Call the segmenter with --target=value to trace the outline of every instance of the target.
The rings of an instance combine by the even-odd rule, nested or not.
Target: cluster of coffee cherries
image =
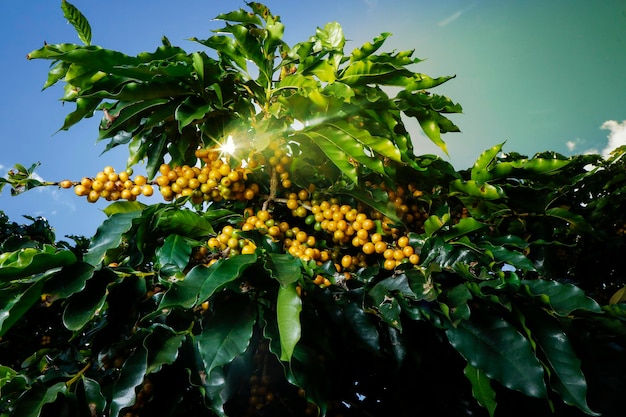
[[[253,199],[259,192],[259,186],[255,183],[248,184],[247,182],[251,169],[240,164],[235,167],[231,166],[228,159],[223,157],[220,150],[215,148],[197,150],[196,155],[203,163],[202,167],[191,167],[187,165],[172,167],[168,164],[162,164],[159,169],[160,174],[154,181],[159,187],[160,193],[167,202],[176,198],[189,196],[193,203],[197,204],[207,201],[236,200],[243,201]]]
[[[147,196],[153,195],[154,191],[152,184],[148,183],[147,178],[142,175],[138,175],[131,179],[129,171],[116,172],[113,167],[107,166],[93,178],[87,177],[82,178],[80,182],[73,182],[69,180],[65,180],[58,183],[61,188],[69,188],[73,187],[77,196],[86,196],[88,202],[94,203],[102,197],[108,201],[126,200],[133,201],[140,195]]]
[[[385,269],[392,270],[404,262],[416,266],[421,258],[409,241],[408,237],[397,230],[382,223],[384,216],[379,220],[374,219],[366,213],[346,204],[339,204],[336,199],[318,201],[309,201],[310,191],[305,188],[296,193],[290,193],[284,203],[294,218],[291,225],[286,220],[280,221],[274,219],[272,211],[266,209],[246,211],[243,222],[236,225],[227,224],[214,236],[208,239],[207,246],[201,253],[210,265],[220,257],[227,257],[243,254],[254,253],[257,247],[253,241],[245,237],[245,232],[255,230],[269,237],[275,242],[280,242],[285,252],[306,262],[314,262],[319,266],[328,261],[332,261],[338,274],[342,275],[341,279],[348,280],[357,269],[380,261]],[[314,276],[314,283],[322,287],[331,285],[327,276]]]

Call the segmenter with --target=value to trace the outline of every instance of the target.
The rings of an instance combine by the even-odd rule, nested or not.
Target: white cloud
[[[622,121],[621,123],[614,120],[608,120],[601,125],[601,129],[610,131],[608,135],[608,143],[602,151],[603,157],[608,157],[612,151],[621,146],[626,144],[626,120]]]
[[[456,20],[462,15],[463,11],[458,11],[438,22],[438,26],[442,27],[446,26]]]
[[[476,3],[470,3],[470,4],[460,10],[457,11],[448,16],[437,23],[438,27],[444,27],[460,18],[464,13],[470,10],[476,6]]]
[[[574,141],[567,141],[566,144],[567,147],[570,152],[574,151],[574,150],[576,146],[576,142]]]

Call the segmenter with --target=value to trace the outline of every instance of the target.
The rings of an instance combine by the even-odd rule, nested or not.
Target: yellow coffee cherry
[[[73,184],[72,181],[68,180],[64,180],[58,183],[59,187],[66,189],[71,188]]]

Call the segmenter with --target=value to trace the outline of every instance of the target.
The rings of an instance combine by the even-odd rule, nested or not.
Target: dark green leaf
[[[463,321],[456,327],[451,327],[446,330],[446,334],[453,347],[474,367],[480,370],[490,378],[496,379],[508,388],[519,391],[530,397],[546,398],[546,387],[543,379],[544,373],[542,366],[534,355],[527,339],[522,336],[518,331],[501,317],[486,315],[479,316],[473,313],[471,321]]]
[[[464,370],[465,377],[470,381],[472,388],[472,395],[482,407],[486,408],[490,416],[493,417],[496,409],[496,395],[490,383],[490,379],[480,370],[474,367],[468,363]]]
[[[201,119],[212,109],[213,105],[200,100],[196,96],[191,96],[186,99],[176,108],[175,117],[178,122],[179,132],[181,132],[183,128],[195,121]]]
[[[93,406],[95,415],[101,415],[104,411],[106,404],[106,399],[101,390],[100,384],[96,381],[87,377],[83,376],[82,380],[86,403]]]
[[[190,257],[192,250],[191,246],[187,242],[185,238],[176,234],[170,234],[165,240],[162,246],[159,247],[156,252],[157,260],[157,264],[160,268],[169,264],[177,266],[180,271],[184,270],[189,262]]]
[[[573,230],[588,233],[592,233],[593,231],[592,227],[585,219],[585,218],[578,214],[576,214],[565,208],[557,207],[546,210],[545,215],[553,217],[566,221]]]
[[[132,132],[137,127],[137,118],[145,117],[161,105],[167,104],[170,100],[163,98],[158,98],[143,100],[139,99],[134,101],[123,107],[115,110],[115,114],[111,115],[114,119],[110,124],[103,129],[101,129],[98,140],[109,138],[121,131]]]
[[[110,410],[110,416],[117,416],[121,410],[134,404],[136,400],[136,387],[142,383],[147,370],[147,362],[148,352],[144,346],[138,346],[123,364],[120,374],[114,385]]]
[[[175,362],[178,357],[179,350],[186,336],[183,334],[176,334],[169,328],[163,325],[156,324],[151,327],[152,332],[148,335],[144,341],[144,346],[148,352],[146,374],[155,373],[160,371],[164,365],[170,365]]]
[[[0,311],[0,338],[40,299],[43,282],[39,281],[26,286],[25,284],[15,288],[9,288],[0,290],[0,305],[3,307]]]
[[[43,291],[54,298],[66,298],[84,289],[87,281],[94,275],[94,268],[93,266],[83,262],[79,262],[63,267],[64,268],[46,281]]]
[[[589,407],[586,400],[587,384],[581,369],[581,363],[569,341],[567,336],[553,318],[545,314],[534,313],[529,318],[527,313],[528,324],[537,343],[545,355],[545,360],[551,371],[550,385],[561,395],[565,403],[576,406],[589,415],[598,416]]]
[[[557,314],[563,317],[567,316],[577,310],[584,310],[598,313],[602,311],[598,303],[592,299],[586,296],[583,290],[571,284],[564,284],[555,281],[540,279],[534,280],[522,280],[521,284],[524,286],[531,295],[540,297],[546,304],[550,305]]]
[[[100,270],[92,278],[88,280],[85,289],[69,298],[68,302],[63,313],[63,324],[70,330],[80,330],[93,318],[96,313],[104,304],[106,300],[107,286],[115,279],[115,275],[108,270]]]
[[[207,377],[209,377],[214,369],[219,368],[229,363],[236,357],[244,352],[247,348],[253,333],[253,328],[257,318],[254,309],[235,304],[225,308],[224,310],[218,310],[216,318],[208,322],[201,333],[195,338]]]
[[[351,61],[357,61],[362,60],[370,56],[378,50],[382,46],[385,41],[391,34],[385,32],[378,36],[379,37],[374,38],[373,43],[367,42],[360,47],[353,50],[350,57]]]
[[[28,390],[23,393],[18,399],[11,414],[12,417],[35,417],[39,416],[44,405],[54,402],[59,394],[64,394],[67,392],[67,388],[64,382],[59,382],[49,387],[39,382],[37,382]]]
[[[211,273],[208,268],[203,265],[197,265],[189,271],[183,280],[175,281],[167,291],[161,300],[159,308],[163,309],[175,307],[179,307],[187,309],[192,308],[198,300],[199,293],[207,277]]]

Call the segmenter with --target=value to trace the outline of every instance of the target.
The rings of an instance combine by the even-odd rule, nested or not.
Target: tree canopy
[[[446,115],[463,111],[460,105],[432,91],[453,77],[432,77],[412,70],[420,62],[411,51],[382,52],[388,32],[347,53],[341,25],[329,22],[304,42],[288,46],[282,39],[285,25],[259,2],[216,17],[220,25],[206,38],[194,38],[200,49],[189,53],[163,37],[160,48],[134,56],[92,45],[90,23],[75,6],[62,0],[63,16],[75,27],[82,44],[49,44],[28,54],[28,58],[52,61],[44,88],[63,83],[62,101],[75,104],[60,128],[67,129],[84,119],[102,114],[97,137],[109,150],[126,144],[129,164],[119,171],[109,166],[78,181],[41,182],[32,175],[37,166],[16,166],[0,184],[16,193],[43,186],[70,188],[90,202],[107,199],[106,218],[93,237],[59,242],[44,218],[22,226],[0,216],[0,415],[15,416],[188,416],[257,416],[503,415],[524,412],[534,415],[618,415],[625,381],[625,270],[619,260],[624,250],[626,223],[622,209],[626,182],[622,147],[605,160],[598,155],[564,156],[550,151],[528,156],[505,151],[501,143],[481,153],[471,169],[458,171],[443,159],[415,150],[405,123],[417,123],[431,141],[446,152],[443,134],[460,130]],[[147,205],[140,199],[159,193],[166,202]],[[133,175],[132,167],[145,165],[146,175]]]

